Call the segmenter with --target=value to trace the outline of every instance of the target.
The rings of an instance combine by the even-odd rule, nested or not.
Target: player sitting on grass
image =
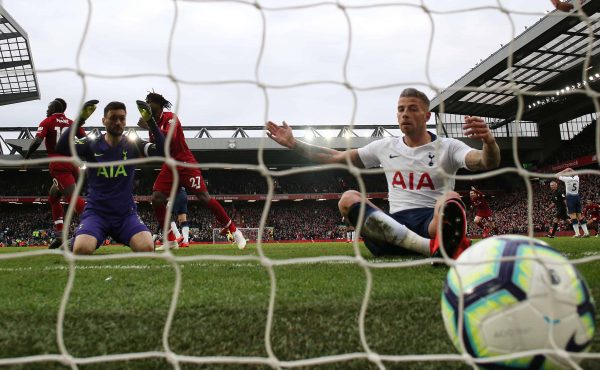
[[[459,194],[453,191],[454,178],[447,178],[448,188],[444,187],[445,176],[438,170],[454,175],[460,167],[475,171],[488,170],[498,166],[500,161],[500,151],[493,135],[486,123],[481,118],[466,116],[463,127],[465,136],[482,141],[483,150],[476,150],[456,139],[439,137],[427,131],[426,122],[430,119],[429,100],[425,94],[413,88],[408,88],[401,92],[398,102],[397,119],[404,137],[391,137],[375,141],[364,147],[347,151],[341,151],[313,145],[298,140],[293,136],[292,129],[285,122],[280,126],[272,122],[267,123],[268,136],[281,145],[291,149],[312,161],[325,164],[334,163],[346,164],[348,158],[354,166],[361,168],[383,167],[388,181],[390,216],[367,200],[364,219],[361,229],[367,248],[376,256],[402,254],[408,250],[427,256],[439,256],[440,237],[437,233],[438,221],[442,220],[442,237],[443,245],[448,256],[455,259],[472,243],[466,236],[466,213]],[[338,205],[341,215],[356,227],[361,201],[361,193],[350,189],[342,195]]]
[[[134,252],[153,252],[154,246],[151,233],[137,214],[137,207],[133,197],[133,187],[135,172],[135,165],[124,162],[117,164],[109,164],[99,167],[88,167],[86,171],[88,184],[88,194],[86,207],[80,218],[80,223],[75,233],[73,252],[77,254],[91,254],[103,243],[107,236],[111,236],[115,241],[128,245]],[[164,138],[152,116],[150,107],[144,101],[137,101],[138,108],[143,118],[148,122],[149,128],[155,137],[155,144],[137,138],[133,141],[122,135],[126,124],[126,106],[120,102],[111,102],[105,107],[102,122],[106,129],[106,133],[95,139],[84,138],[75,141],[75,149],[78,156],[89,163],[113,162],[148,156],[164,156]],[[77,130],[93,112],[98,101],[89,101],[84,106],[79,121],[61,135],[57,145],[57,151],[70,156],[69,138],[74,125]]]

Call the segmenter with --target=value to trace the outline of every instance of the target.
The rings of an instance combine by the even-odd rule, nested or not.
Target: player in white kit
[[[366,207],[361,233],[369,250],[376,256],[404,254],[407,250],[427,256],[439,256],[440,239],[448,256],[455,259],[472,243],[466,236],[466,216],[464,206],[458,193],[454,192],[454,179],[444,174],[454,175],[460,167],[475,171],[487,170],[497,167],[500,161],[500,150],[488,126],[481,118],[466,116],[463,128],[465,136],[483,142],[482,150],[476,150],[456,139],[439,137],[427,131],[426,122],[430,119],[429,100],[425,94],[413,88],[402,90],[398,102],[397,118],[403,137],[390,137],[375,141],[361,148],[341,151],[309,144],[296,139],[293,135],[292,130],[284,121],[281,126],[271,122],[267,123],[268,136],[281,145],[291,149],[317,163],[337,163],[346,164],[348,159],[355,166],[361,168],[383,167],[388,183],[390,216],[365,199]],[[356,226],[361,202],[361,193],[350,189],[342,195],[338,205],[340,212],[351,224]],[[437,235],[438,222],[442,220],[442,236]]]
[[[581,199],[579,195],[580,180],[578,175],[566,175],[566,173],[573,172],[572,168],[567,168],[557,174],[558,178],[565,183],[566,196],[567,212],[571,221],[571,223],[575,233],[573,237],[577,238],[582,237],[589,237],[590,235],[587,226],[587,221],[585,217],[583,217]],[[582,233],[580,236],[579,229],[581,225]]]

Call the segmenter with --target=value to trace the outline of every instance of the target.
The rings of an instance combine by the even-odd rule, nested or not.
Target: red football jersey
[[[490,211],[491,213],[491,210],[487,202],[484,197],[484,194],[478,191],[475,191],[475,197],[471,197],[471,201],[473,205],[474,208],[479,212],[486,212]]]
[[[583,215],[588,218],[593,218],[600,219],[600,205],[593,203],[585,206],[583,210]]]
[[[36,135],[36,137],[44,138],[47,154],[50,157],[63,156],[57,153],[55,149],[58,138],[73,122],[72,120],[68,118],[62,113],[55,113],[42,121],[39,125]],[[83,128],[79,128],[77,135],[77,137],[84,137],[85,135]]]
[[[188,147],[185,138],[182,126],[177,116],[171,112],[163,112],[159,120],[157,123],[159,128],[166,138],[170,128],[171,124],[175,124],[173,135],[170,144],[170,153],[173,158],[180,162],[193,163],[197,163],[197,162],[191,151]],[[154,137],[150,132],[150,141],[154,143]]]

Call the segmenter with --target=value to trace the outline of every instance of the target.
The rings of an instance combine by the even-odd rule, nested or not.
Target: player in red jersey
[[[483,230],[482,237],[487,238],[490,234],[490,227],[496,236],[498,234],[498,230],[493,219],[493,213],[485,199],[485,195],[474,187],[471,187],[470,196],[471,203],[471,207],[475,210],[475,216],[474,221],[477,226]]]
[[[62,237],[60,236],[63,226],[63,207],[60,201],[63,195],[66,202],[69,203],[76,184],[76,179],[80,170],[70,162],[50,162],[49,165],[50,174],[53,178],[53,184],[49,191],[49,202],[51,207],[55,230],[58,235],[49,245],[50,249],[58,248],[62,243]],[[62,98],[57,98],[49,103],[46,113],[46,118],[39,125],[36,136],[24,157],[28,160],[44,141],[45,143],[47,154],[49,158],[62,157],[64,156],[57,153],[55,149],[57,138],[74,122],[64,115],[67,105]],[[79,196],[76,200],[75,210],[78,214],[82,214],[85,204],[83,198]],[[85,131],[81,127],[77,133],[78,138],[85,137]]]
[[[595,237],[599,237],[600,231],[600,205],[599,205],[588,199],[584,207],[583,211],[583,215],[587,220],[588,225],[590,229],[595,229],[596,233]]]
[[[198,167],[189,167],[177,166],[179,177],[179,185],[185,187],[187,193],[195,195],[204,206],[210,210],[223,227],[222,234],[230,236],[240,249],[244,249],[246,245],[246,240],[218,201],[210,196],[200,170]],[[158,93],[151,92],[146,97],[146,101],[150,106],[160,129],[166,137],[172,124],[175,126],[170,144],[170,156],[179,162],[197,164],[196,160],[186,142],[181,123],[175,114],[164,110],[172,107],[171,103]],[[152,204],[155,215],[161,229],[165,222],[167,197],[171,190],[174,180],[172,170],[164,163],[153,187]],[[137,124],[146,129],[147,123],[141,120]],[[173,234],[169,239],[175,239]],[[150,136],[151,142],[154,137]]]

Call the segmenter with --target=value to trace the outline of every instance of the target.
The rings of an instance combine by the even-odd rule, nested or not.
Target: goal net
[[[236,228],[241,231],[244,236],[249,242],[254,243],[258,240],[259,228]],[[221,229],[217,228],[213,228],[212,236],[213,244],[220,243],[231,243],[233,240],[229,240],[227,235],[221,235]],[[263,230],[262,241],[272,241],[274,233],[274,227],[264,227]]]
[[[53,24],[34,34],[49,43],[37,46],[54,50],[37,67],[46,100],[67,94],[67,100],[80,103],[97,98],[102,100],[94,117],[100,123],[102,106],[113,100],[128,101],[130,125],[138,119],[132,104],[153,89],[169,98],[184,125],[199,125],[197,137],[204,137],[205,125],[248,124],[285,120],[306,125],[296,136],[316,144],[348,150],[363,147],[374,138],[355,135],[365,123],[375,127],[374,139],[391,135],[376,123],[393,122],[399,90],[415,86],[433,97],[430,130],[441,136],[467,140],[461,126],[465,115],[482,115],[512,162],[494,171],[452,175],[443,169],[445,191],[457,181],[491,183],[504,174],[514,174],[524,185],[501,205],[523,205],[506,216],[517,220],[529,236],[546,227],[535,223],[536,212],[543,214],[541,190],[558,171],[530,167],[521,149],[543,152],[546,159],[561,140],[563,124],[570,139],[587,128],[583,136],[594,137],[592,164],[597,164],[600,142],[596,121],[598,99],[599,1],[582,0],[569,14],[551,10],[550,1],[497,0],[484,3],[412,0],[401,2],[349,0],[325,1],[228,0],[220,1],[114,0],[78,2],[31,2],[3,0],[3,7],[34,17],[29,25]],[[362,198],[356,235],[360,235],[369,185],[364,176],[394,172],[394,168],[359,169],[349,158],[345,164],[311,165],[276,146],[263,131],[249,139],[238,129],[232,138],[215,138],[191,149],[203,152],[225,148],[253,157],[247,161],[233,164],[229,154],[203,164],[178,163],[168,152],[163,159],[134,160],[134,165],[180,167],[254,171],[265,183],[261,209],[242,231],[256,245],[243,252],[233,248],[220,254],[193,248],[156,254],[112,253],[101,248],[92,256],[75,256],[67,250],[40,250],[1,254],[5,298],[18,294],[24,299],[7,299],[2,330],[7,341],[0,365],[21,367],[120,368],[138,363],[140,368],[288,368],[421,369],[480,368],[486,364],[465,352],[457,353],[444,331],[440,310],[440,291],[446,270],[432,268],[432,262],[454,265],[449,258],[373,258],[355,236],[352,245],[309,245],[300,257],[283,247],[272,250],[263,242],[278,239],[278,221],[312,241],[312,228],[291,223],[301,217],[295,211],[275,208],[281,179],[287,176],[343,170],[352,178]],[[576,370],[599,363],[598,347],[587,353],[572,353],[559,348],[530,351],[527,355],[540,356],[552,353],[566,359]],[[600,261],[599,254],[572,252],[570,261],[589,270]],[[48,165],[49,158],[25,160],[1,157],[3,167]],[[321,135],[311,126],[321,122],[347,125],[339,134]],[[411,172],[396,182],[410,190],[429,183]],[[199,228],[205,241],[228,242],[211,226]],[[266,158],[268,150],[277,151],[285,169],[272,167]],[[87,171],[100,167],[74,156],[67,160]],[[306,214],[315,223],[328,221],[317,207]],[[64,44],[76,45],[65,61],[57,56]],[[597,168],[576,168],[578,174],[599,177]],[[247,179],[233,176],[229,186],[243,189]],[[22,325],[32,324],[37,341],[23,334]],[[73,197],[81,193],[86,175],[82,169]],[[24,93],[37,94],[32,78],[28,75]],[[73,201],[64,216],[67,226],[75,216]],[[439,146],[427,156],[431,162],[443,155]],[[445,74],[451,65],[462,66],[458,75]],[[554,110],[542,116],[539,109],[552,105]],[[14,72],[0,72],[0,84]],[[10,222],[12,207],[1,215]],[[599,279],[590,282],[597,296]],[[488,54],[473,59],[472,54],[483,50]],[[67,241],[72,235],[66,227],[62,234]],[[176,184],[168,197],[176,195]],[[36,285],[26,289],[31,279]]]

